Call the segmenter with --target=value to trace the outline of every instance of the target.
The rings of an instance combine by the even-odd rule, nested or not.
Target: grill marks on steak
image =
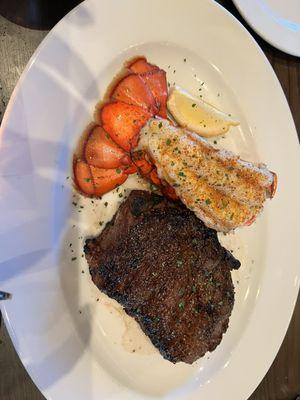
[[[220,245],[215,231],[206,227],[192,212],[180,204],[172,202],[160,196],[143,191],[132,191],[128,198],[123,202],[112,221],[108,223],[101,234],[96,239],[88,239],[84,249],[92,278],[97,287],[122,305],[127,313],[136,319],[145,333],[165,358],[174,363],[181,361],[188,363],[192,363],[207,352],[215,349],[227,328],[234,301],[234,290],[230,270],[239,268],[240,264],[229,252]]]

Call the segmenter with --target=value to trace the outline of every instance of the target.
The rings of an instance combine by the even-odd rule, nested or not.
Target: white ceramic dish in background
[[[288,106],[279,84],[266,58],[246,30],[224,9],[210,0],[165,1],[155,0],[92,0],[83,3],[63,19],[50,33],[36,52],[22,76],[9,103],[1,128],[0,171],[1,254],[0,289],[13,293],[13,300],[1,303],[1,309],[18,354],[37,385],[48,399],[143,399],[155,397],[197,399],[246,399],[259,383],[275,356],[288,326],[296,298],[299,284],[299,252],[294,252],[300,242],[293,228],[295,220],[299,220],[298,143],[294,126]],[[100,295],[90,280],[86,263],[81,256],[84,237],[100,231],[99,220],[108,220],[121,200],[115,192],[94,203],[73,193],[69,178],[72,150],[81,132],[92,117],[93,107],[124,60],[136,54],[144,54],[153,62],[166,69],[171,85],[175,82],[237,116],[242,126],[233,129],[224,139],[217,139],[218,145],[231,148],[246,158],[263,160],[279,175],[278,193],[254,226],[221,239],[241,260],[243,265],[234,278],[236,285],[236,302],[228,331],[216,351],[190,366],[181,363],[175,366],[161,358],[130,318],[126,318],[115,303]],[[129,188],[141,185],[132,177],[126,184]]]
[[[275,47],[289,54],[300,57],[300,2],[297,0],[250,0],[233,0],[239,11],[252,28],[265,40]]]

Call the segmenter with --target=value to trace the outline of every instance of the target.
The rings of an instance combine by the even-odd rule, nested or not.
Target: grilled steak
[[[160,196],[143,191],[132,191],[128,198],[122,204],[112,220],[98,237],[86,240],[84,251],[88,262],[93,282],[102,291],[122,305],[127,313],[136,319],[145,333],[166,359],[174,363],[181,361],[188,363],[192,363],[207,352],[215,349],[227,328],[234,301],[234,290],[230,270],[239,268],[240,264],[229,252],[220,245],[215,231],[206,227],[193,213],[180,203],[174,203]]]

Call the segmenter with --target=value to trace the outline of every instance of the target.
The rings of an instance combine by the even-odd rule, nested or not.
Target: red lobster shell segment
[[[137,146],[140,130],[150,118],[157,115],[161,117],[167,118],[166,106],[167,98],[167,90],[166,73],[155,65],[149,63],[145,57],[139,57],[126,64],[127,72],[118,80],[110,91],[109,100],[96,111],[96,120],[98,125],[92,128],[83,146],[83,150],[74,163],[74,183],[81,192],[89,196],[101,196],[124,182],[128,175],[138,171],[146,178],[156,185],[161,186],[162,190],[174,197],[175,191],[159,178],[155,166],[147,159],[132,160],[131,151]]]

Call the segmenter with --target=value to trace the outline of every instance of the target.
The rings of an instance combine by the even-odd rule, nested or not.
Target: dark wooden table
[[[284,341],[276,358],[267,374],[249,400],[294,400],[300,393],[300,298],[298,298],[293,317]],[[0,120],[1,120],[11,93],[21,73],[33,52],[46,34],[46,31],[36,31],[20,27],[0,17]],[[3,323],[0,328],[0,400],[40,400],[44,398],[32,382],[17,356],[12,345]],[[273,67],[282,86],[290,106],[296,125],[299,138],[300,136],[300,59],[285,54],[269,45],[257,36],[247,25],[238,14],[231,1],[227,0],[219,0],[229,11],[239,18],[260,44]]]

